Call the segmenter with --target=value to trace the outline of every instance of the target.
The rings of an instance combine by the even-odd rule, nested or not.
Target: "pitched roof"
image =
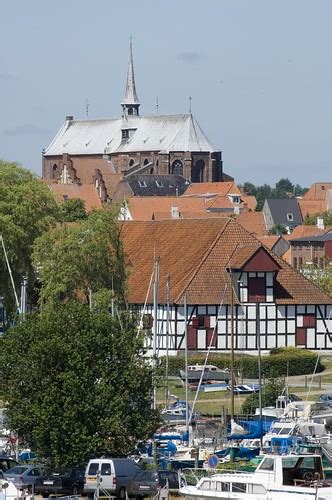
[[[260,235],[255,237],[265,246],[271,250],[272,250],[275,245],[279,240],[282,237],[279,235]]]
[[[107,191],[108,197],[113,198],[114,193],[119,183],[123,178],[122,174],[115,173],[112,162],[101,158],[100,159],[80,157],[75,157],[75,156],[71,158],[73,166],[79,179],[81,184],[85,185],[90,184],[94,184],[94,178],[96,174],[97,168],[101,172]]]
[[[327,205],[325,200],[315,200],[299,199],[298,201],[301,212],[303,219],[309,216],[310,216],[325,212],[327,209]]]
[[[185,196],[196,196],[213,197],[218,195],[221,196],[225,196],[229,193],[232,193],[241,195],[241,191],[234,182],[204,182],[202,183],[191,183],[188,187],[184,195]]]
[[[122,182],[127,182],[134,196],[181,196],[186,189],[189,182],[181,176],[173,174],[165,175],[143,174],[135,174],[125,178]]]
[[[45,149],[45,156],[57,156],[66,153],[73,155],[81,155],[110,154],[124,152],[150,151],[165,152],[179,151],[210,152],[218,151],[207,138],[192,114],[176,115],[127,116],[123,118],[90,120],[67,120],[60,129],[50,145]],[[130,139],[122,141],[122,128],[131,129],[133,133]]]
[[[305,200],[325,200],[326,198],[326,192],[328,189],[332,189],[332,182],[323,182],[321,183],[317,182],[319,183],[314,183],[309,189],[303,196],[302,199]]]
[[[282,224],[287,226],[291,224],[292,225],[297,225],[302,223],[302,218],[297,199],[295,198],[286,198],[284,199],[266,199],[264,204],[263,211],[266,204],[269,208],[273,219],[273,224]],[[293,216],[293,220],[289,222],[287,216],[290,212]]]
[[[294,239],[313,236],[321,234],[324,234],[329,231],[332,230],[332,226],[327,226],[326,228],[322,229],[314,225],[300,225],[296,227],[295,227],[291,234],[287,234],[282,236],[288,241]]]
[[[81,199],[85,202],[85,207],[86,211],[90,211],[93,209],[101,207],[102,203],[97,193],[95,186],[91,184],[89,185],[67,184],[47,183],[49,188],[55,195],[58,201],[62,202],[68,199],[78,198]]]
[[[293,238],[290,240],[288,241],[293,242],[321,242],[332,241],[332,232],[327,232],[324,234],[320,234],[312,236],[308,236],[300,238]]]
[[[129,197],[127,200],[128,209],[130,213],[132,220],[153,220],[155,213],[161,213],[168,214],[167,218],[171,218],[171,209],[177,207],[181,217],[182,212],[190,213],[192,212],[196,214],[203,213],[206,211],[206,207],[204,199],[196,199],[171,196],[159,196],[157,197]]]
[[[171,303],[182,303],[184,290],[188,287],[188,300],[190,304],[219,304],[223,301],[229,304],[231,299],[229,274],[225,271],[231,257],[238,245],[257,245],[257,240],[232,218],[212,218],[206,219],[151,221],[127,221],[122,223],[121,231],[126,255],[131,267],[128,280],[129,302],[133,304],[143,304],[146,298],[155,258],[160,257],[160,276],[159,301],[163,304],[166,281],[166,277],[170,276],[171,287],[170,296]],[[281,268],[276,276],[277,304],[330,304],[332,299],[277,256],[271,253],[272,258]],[[152,304],[152,291],[147,301]]]
[[[260,236],[264,235],[268,235],[268,231],[266,227],[264,216],[263,212],[242,212],[236,218],[237,222],[243,226],[249,233]]]

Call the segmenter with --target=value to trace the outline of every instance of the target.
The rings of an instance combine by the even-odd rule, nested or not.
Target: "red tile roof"
[[[166,276],[170,276],[171,284],[170,299],[172,303],[182,303],[184,290],[188,288],[188,301],[192,304],[211,304],[230,303],[230,280],[226,268],[232,254],[239,245],[257,245],[257,240],[232,218],[210,218],[212,219],[151,221],[139,222],[131,221],[123,222],[121,230],[126,254],[131,267],[128,281],[129,303],[143,304],[147,294],[155,257],[160,257],[160,280],[159,301],[164,302]],[[279,304],[331,304],[332,299],[273,253],[272,257],[281,267],[276,279],[278,293],[275,301]],[[152,290],[147,301],[152,302]]]
[[[324,183],[314,183],[309,189],[303,196],[302,199],[305,200],[324,200],[325,202],[326,196],[326,192],[328,189],[332,189],[332,182],[326,182]]]
[[[97,193],[95,186],[91,184],[89,185],[67,184],[48,183],[46,179],[46,182],[49,188],[55,195],[59,202],[63,202],[66,199],[78,198],[83,200],[85,203],[85,208],[88,212],[95,208],[99,208],[103,205]]]
[[[153,218],[159,218],[157,214],[163,213],[166,216],[162,218],[171,218],[171,211],[172,207],[177,207],[182,219],[186,213],[189,218],[191,213],[204,215],[206,211],[206,204],[204,198],[193,198],[173,197],[169,196],[165,197],[157,196],[151,197],[129,197],[127,200],[130,214],[133,220],[153,220]]]
[[[236,219],[238,223],[242,225],[249,233],[260,236],[264,235],[268,235],[268,232],[265,223],[263,212],[243,212],[238,215]]]
[[[325,200],[315,200],[299,199],[298,202],[303,220],[307,217],[325,212],[327,209],[327,204]]]
[[[278,235],[265,235],[261,236],[256,236],[257,239],[265,246],[271,250],[272,250],[275,245],[279,240],[281,237]]]

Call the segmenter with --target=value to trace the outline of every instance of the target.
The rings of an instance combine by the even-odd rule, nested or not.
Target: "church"
[[[223,181],[222,152],[211,143],[192,114],[164,115],[159,114],[144,116],[140,115],[140,102],[136,90],[133,59],[132,43],[130,42],[127,80],[124,98],[121,103],[122,117],[106,119],[89,119],[77,120],[72,116],[67,116],[64,123],[49,146],[43,152],[43,178],[55,183],[64,184],[94,184],[102,201],[111,201],[115,183],[134,174],[163,175],[180,175],[191,183]]]

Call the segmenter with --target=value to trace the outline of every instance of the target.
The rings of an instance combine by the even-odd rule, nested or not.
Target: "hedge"
[[[286,376],[287,372],[289,376],[298,375],[312,374],[315,369],[318,355],[314,352],[294,347],[272,349],[270,354],[261,356],[262,375],[267,378],[282,376]],[[257,355],[235,355],[234,366],[236,370],[245,378],[258,378],[258,359]],[[168,369],[169,375],[178,376],[180,369],[184,369],[185,363],[183,354],[179,353],[178,355],[169,357],[168,364]],[[215,354],[211,353],[208,362],[220,368],[230,368],[230,354]],[[205,353],[189,355],[188,364],[203,364],[205,360]],[[163,374],[164,372],[167,358],[163,357],[160,360],[160,369]],[[324,368],[319,359],[315,373],[323,372]]]

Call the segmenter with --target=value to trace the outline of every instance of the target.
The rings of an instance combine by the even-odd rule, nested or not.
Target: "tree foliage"
[[[137,335],[135,324],[126,314],[114,320],[106,310],[90,311],[89,306],[76,302],[45,307],[42,313],[30,315],[25,323],[19,324],[5,333],[1,341],[0,360],[1,373],[0,388],[3,399],[8,402],[8,417],[11,429],[17,433],[21,441],[35,450],[40,457],[47,458],[52,465],[70,465],[83,462],[91,457],[103,455],[123,456],[131,451],[137,440],[148,438],[158,425],[158,414],[151,409],[152,383],[151,369],[142,356],[143,339]]]
[[[318,269],[314,266],[308,265],[303,270],[305,276],[327,293],[332,296],[332,271],[331,266],[327,265],[326,269]]]
[[[266,383],[263,388],[262,397],[262,406],[275,406],[276,398],[281,395],[284,388],[284,381],[279,378],[270,378]],[[255,393],[248,396],[243,404],[240,411],[244,414],[250,414],[255,413],[255,409],[259,406],[259,394]]]
[[[249,182],[245,182],[242,187],[245,193],[256,197],[257,203],[256,210],[258,211],[262,210],[262,208],[266,199],[275,198],[287,198],[301,196],[307,191],[307,188],[302,188],[299,184],[293,185],[288,178],[281,178],[275,185],[275,187],[272,187],[266,184],[257,186]]]
[[[60,209],[60,217],[63,222],[73,222],[82,220],[87,218],[87,214],[85,208],[85,203],[83,199],[77,198],[73,198],[66,200],[61,204]]]
[[[3,237],[12,270],[16,288],[18,289],[24,275],[29,278],[30,290],[33,286],[34,274],[31,257],[34,240],[54,225],[59,215],[59,208],[52,194],[42,182],[32,173],[14,163],[0,161],[0,233]],[[9,275],[2,248],[0,248],[0,294],[4,295],[7,314],[11,315],[16,310]]]
[[[67,300],[75,298],[88,301],[90,289],[93,293],[106,289],[114,289],[117,299],[125,303],[125,262],[122,244],[120,236],[120,227],[116,220],[117,213],[106,208],[90,213],[86,219],[74,224],[60,225],[36,239],[33,256],[33,260],[38,270],[41,284],[41,303]]]
[[[306,217],[303,223],[306,225],[316,225],[317,223],[317,218],[322,218],[325,226],[331,226],[332,224],[332,212],[328,212],[319,213],[309,216]]]

